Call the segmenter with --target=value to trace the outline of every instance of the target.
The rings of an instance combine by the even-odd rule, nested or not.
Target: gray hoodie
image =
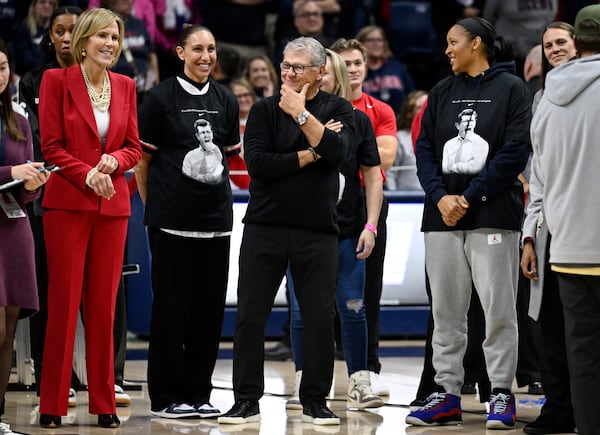
[[[549,72],[544,93],[531,123],[531,137],[535,156],[533,162],[544,186],[543,197],[545,215],[549,230],[553,237],[550,250],[550,260],[552,264],[593,266],[600,265],[600,117],[598,113],[600,98],[600,54],[565,63]]]

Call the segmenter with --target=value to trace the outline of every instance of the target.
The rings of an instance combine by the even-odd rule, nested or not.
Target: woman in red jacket
[[[40,408],[40,426],[54,428],[61,424],[61,415],[66,415],[75,331],[80,303],[85,317],[86,351],[90,414],[98,414],[98,424],[103,427],[117,427],[120,423],[115,413],[113,354],[113,325],[116,294],[121,274],[128,218],[130,211],[129,193],[124,173],[135,165],[141,156],[137,125],[135,84],[134,80],[108,71],[120,55],[123,38],[123,22],[117,15],[105,9],[91,9],[81,15],[75,27],[71,46],[76,63],[72,67],[45,71],[41,84],[39,109],[42,152],[46,161],[62,168],[47,186],[43,202],[46,211],[43,218],[48,259],[49,280],[48,295],[48,321],[44,348]]]

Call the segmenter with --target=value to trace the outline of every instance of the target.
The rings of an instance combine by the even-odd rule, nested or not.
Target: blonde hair
[[[75,25],[72,36],[71,49],[75,62],[82,63],[84,59],[83,50],[88,39],[100,30],[105,28],[114,22],[117,23],[119,31],[119,46],[116,53],[114,53],[114,60],[112,66],[117,62],[122,50],[124,30],[124,24],[121,18],[113,12],[107,9],[101,8],[94,8],[85,11],[81,14]]]
[[[330,49],[326,49],[326,57],[330,60],[334,74],[336,83],[333,92],[336,95],[349,101],[350,101],[352,95],[352,91],[346,64],[343,58],[337,53]]]
[[[29,8],[28,13],[25,19],[25,23],[30,33],[31,37],[33,37],[37,34],[38,30],[38,25],[35,13],[35,7],[40,0],[33,0]],[[57,0],[51,0],[53,3],[53,11],[57,9]],[[51,22],[48,20],[48,24]]]

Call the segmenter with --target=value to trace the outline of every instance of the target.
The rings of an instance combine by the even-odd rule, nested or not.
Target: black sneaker
[[[259,402],[248,400],[240,400],[235,402],[231,409],[226,413],[218,417],[218,423],[229,424],[240,424],[252,422],[260,422],[260,417]]]
[[[545,395],[542,384],[543,383],[535,381],[537,382],[531,382],[528,386],[528,394],[533,395]]]
[[[476,386],[477,385],[473,382],[465,382],[461,388],[461,395],[473,395],[477,393]]]
[[[304,406],[303,410],[302,421],[310,423],[317,425],[339,425],[340,421],[339,417],[334,414],[326,405],[324,401],[313,401],[308,406]]]
[[[573,433],[575,428],[575,424],[572,416],[569,417],[561,416],[559,412],[545,411],[543,408],[541,413],[535,421],[526,424],[523,428],[523,432],[527,434],[544,434],[567,433]]]

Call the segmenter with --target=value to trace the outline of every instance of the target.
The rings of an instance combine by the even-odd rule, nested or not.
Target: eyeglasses
[[[315,12],[303,12],[297,15],[300,17],[305,18],[313,17],[314,18],[320,18],[322,15],[322,13],[318,11],[313,11]]]
[[[281,71],[286,72],[288,72],[291,68],[295,74],[300,75],[304,74],[306,68],[309,68],[319,66],[317,65],[293,65],[286,62],[281,62],[280,67]]]
[[[236,96],[238,100],[240,99],[247,98],[251,98],[252,96],[252,94],[250,93],[244,93],[240,94],[237,94]]]

